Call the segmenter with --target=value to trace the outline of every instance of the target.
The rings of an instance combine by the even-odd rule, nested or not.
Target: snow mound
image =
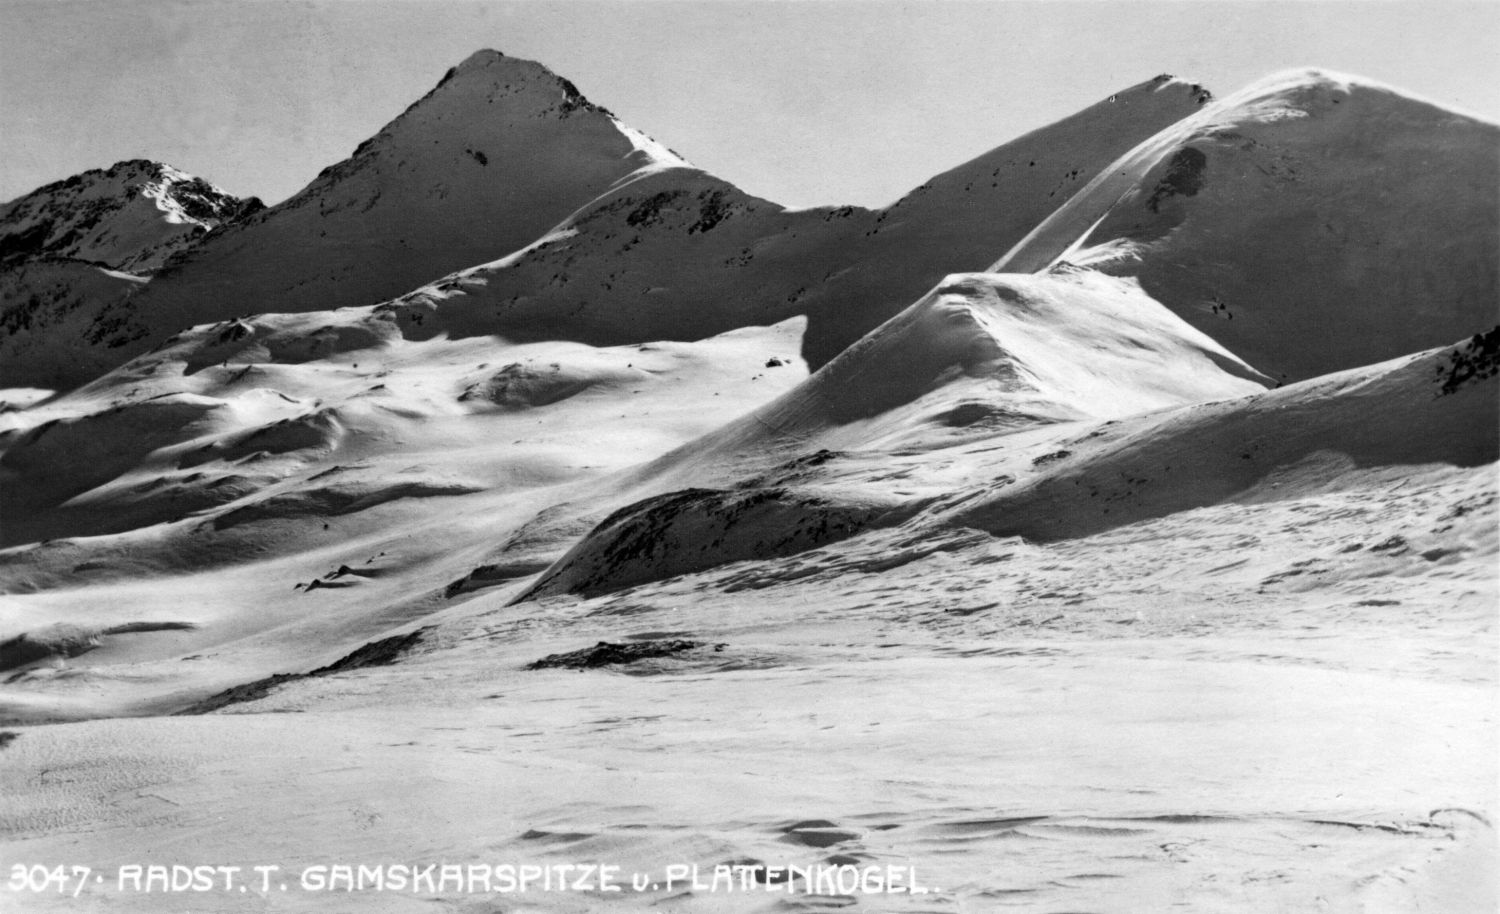
[[[488,403],[510,410],[521,410],[554,404],[578,395],[592,388],[618,388],[623,385],[649,383],[652,377],[645,371],[631,368],[621,368],[604,359],[591,363],[574,360],[566,364],[560,361],[539,365],[532,363],[512,362],[466,386],[457,399],[466,403]]]
[[[400,499],[459,496],[483,491],[483,487],[457,480],[417,478],[373,482],[369,480],[334,481],[277,492],[251,499],[214,517],[211,524],[215,530],[223,530],[249,523],[332,517],[364,511]]]
[[[1066,443],[1054,460],[1043,461],[1036,475],[1017,484],[1001,483],[940,514],[945,523],[1041,541],[1065,539],[1231,500],[1284,499],[1340,487],[1342,476],[1374,468],[1434,464],[1475,467],[1500,459],[1500,329],[1468,341],[1246,397],[1132,418]]]
[[[927,448],[1059,422],[1113,417],[1262,390],[1269,380],[1139,291],[1133,282],[1086,273],[1033,276],[976,273],[951,276],[913,305],[856,343],[797,387],[749,415],[663,459],[661,467],[706,463],[747,455],[759,460],[822,448]]]
[[[1500,260],[1494,251],[1500,225],[1500,128],[1367,81],[1314,70],[1278,74],[1212,105],[1151,137],[1106,168],[995,264],[994,270],[1033,273],[1069,263],[1138,279],[1147,293],[1236,353],[1281,380],[1297,380],[1391,358],[1482,330],[1495,322],[1500,294]]]
[[[879,519],[884,509],[875,505],[837,504],[818,496],[781,488],[720,491],[695,489],[670,493],[633,504],[608,517],[512,601],[517,603],[557,594],[596,595],[643,583],[703,570],[732,562],[773,558],[799,553],[849,536]]]

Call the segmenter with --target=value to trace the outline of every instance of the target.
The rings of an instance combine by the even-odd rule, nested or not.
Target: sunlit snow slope
[[[1281,380],[1293,380],[1379,361],[1488,329],[1500,319],[1500,279],[1495,251],[1500,230],[1500,128],[1375,83],[1311,69],[1272,76],[1167,128],[1108,166],[995,265],[997,271],[1032,272],[1065,262],[1138,279],[1147,293],[1251,363]]]

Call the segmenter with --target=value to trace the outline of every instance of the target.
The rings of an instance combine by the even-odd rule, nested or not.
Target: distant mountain
[[[107,308],[95,320],[87,341],[98,351],[78,380],[153,345],[171,333],[196,324],[267,311],[291,313],[378,303],[463,267],[493,260],[529,244],[582,204],[631,177],[682,164],[679,159],[584,98],[572,84],[536,63],[481,50],[453,69],[430,92],[289,200],[259,213],[168,266],[144,292]]]
[[[50,184],[0,207],[0,384],[53,388],[75,384],[81,372],[94,371],[109,358],[91,351],[99,316],[112,303],[122,301],[141,288],[150,275],[216,233],[264,208],[258,198],[239,199],[196,177],[159,162],[132,159]]]
[[[0,261],[12,267],[19,261],[44,257],[74,259],[133,273],[145,273],[160,268],[169,258],[196,245],[210,231],[235,222],[263,208],[258,198],[239,199],[200,179],[161,163],[142,159],[119,162],[105,170],[91,170],[46,186],[0,206]]]
[[[1001,272],[1031,272],[1066,263],[1138,279],[1147,293],[1260,369],[1284,380],[1297,380],[1395,357],[1486,330],[1500,318],[1500,128],[1371,82],[1312,69],[1273,75],[1161,131],[1100,172],[992,267]]]
[[[84,261],[44,256],[27,258],[19,257],[4,264],[0,271],[0,387],[68,388],[106,363],[106,354],[94,352],[87,340],[100,310],[110,302],[124,300],[147,280],[143,277]]]

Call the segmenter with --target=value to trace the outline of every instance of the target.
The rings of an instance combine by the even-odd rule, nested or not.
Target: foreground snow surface
[[[1494,557],[1492,467],[1370,477],[1361,491],[1208,508],[1045,546],[960,531],[915,545],[893,530],[867,534],[789,562],[744,563],[588,600],[558,598],[506,606],[504,590],[427,620],[421,643],[399,664],[288,684],[264,699],[205,716],[102,720],[20,729],[0,757],[6,862],[85,864],[105,877],[78,897],[7,891],[5,910],[558,910],[629,908],[719,910],[1489,910],[1495,753],[1492,591],[1478,590],[1468,556]],[[612,863],[659,886],[619,892],[311,891],[300,879],[323,865]],[[714,865],[715,864],[906,866],[928,894],[806,894],[802,882],[710,890]],[[123,865],[280,865],[272,890],[149,893],[117,889]],[[704,648],[611,670],[525,670],[537,658],[597,642],[671,638],[702,640]],[[671,865],[699,866],[699,885],[664,886]]]
[[[819,911],[1493,911],[1497,559],[1496,376],[1458,372],[1477,340],[1272,390],[1114,279],[958,276],[817,373],[793,357],[800,320],[686,343],[597,348],[570,343],[487,345],[478,340],[368,341],[322,361],[208,365],[198,348],[234,334],[210,326],[75,393],[13,416],[6,472],[54,487],[16,487],[64,537],[0,549],[0,634],[23,633],[55,656],[9,665],[0,699],[0,832],[4,911]],[[1122,413],[1077,393],[1029,341],[1044,330],[1060,353],[1101,333],[1140,335],[1134,358],[1197,365]],[[615,886],[507,892],[496,867],[610,865]],[[778,877],[779,867],[874,867],[925,893],[865,891]],[[687,648],[626,664],[579,670],[531,665],[601,643]],[[479,880],[349,890],[354,873],[473,865]],[[127,424],[160,431],[108,469],[88,457]],[[656,560],[612,545],[718,529]],[[241,867],[237,882],[171,882],[174,867]],[[1092,372],[1150,379],[1133,361],[1081,357]],[[242,487],[200,503],[148,479],[176,472],[185,492]],[[842,398],[856,381],[879,416],[845,415]],[[271,356],[296,342],[287,330],[249,339]],[[140,505],[129,530],[101,526],[120,503]],[[380,666],[339,663],[393,638]],[[1052,298],[1083,295],[1067,320],[1048,316]],[[713,882],[714,868],[739,866],[749,884]],[[570,567],[586,585],[533,586]],[[129,879],[135,867],[161,866],[164,880]],[[240,700],[195,704],[234,686]]]

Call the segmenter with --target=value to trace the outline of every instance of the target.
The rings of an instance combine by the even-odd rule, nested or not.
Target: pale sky
[[[158,159],[212,181],[232,193],[281,202],[428,91],[448,68],[483,46],[542,62],[620,118],[746,191],[789,205],[890,203],[934,174],[1161,72],[1187,77],[1223,96],[1276,69],[1314,65],[1380,80],[1493,120],[1500,120],[1500,2],[1152,2],[1133,0],[1083,2],[844,0],[837,2],[647,2],[376,2],[0,0],[0,200],[11,199],[52,180],[128,158]]]

